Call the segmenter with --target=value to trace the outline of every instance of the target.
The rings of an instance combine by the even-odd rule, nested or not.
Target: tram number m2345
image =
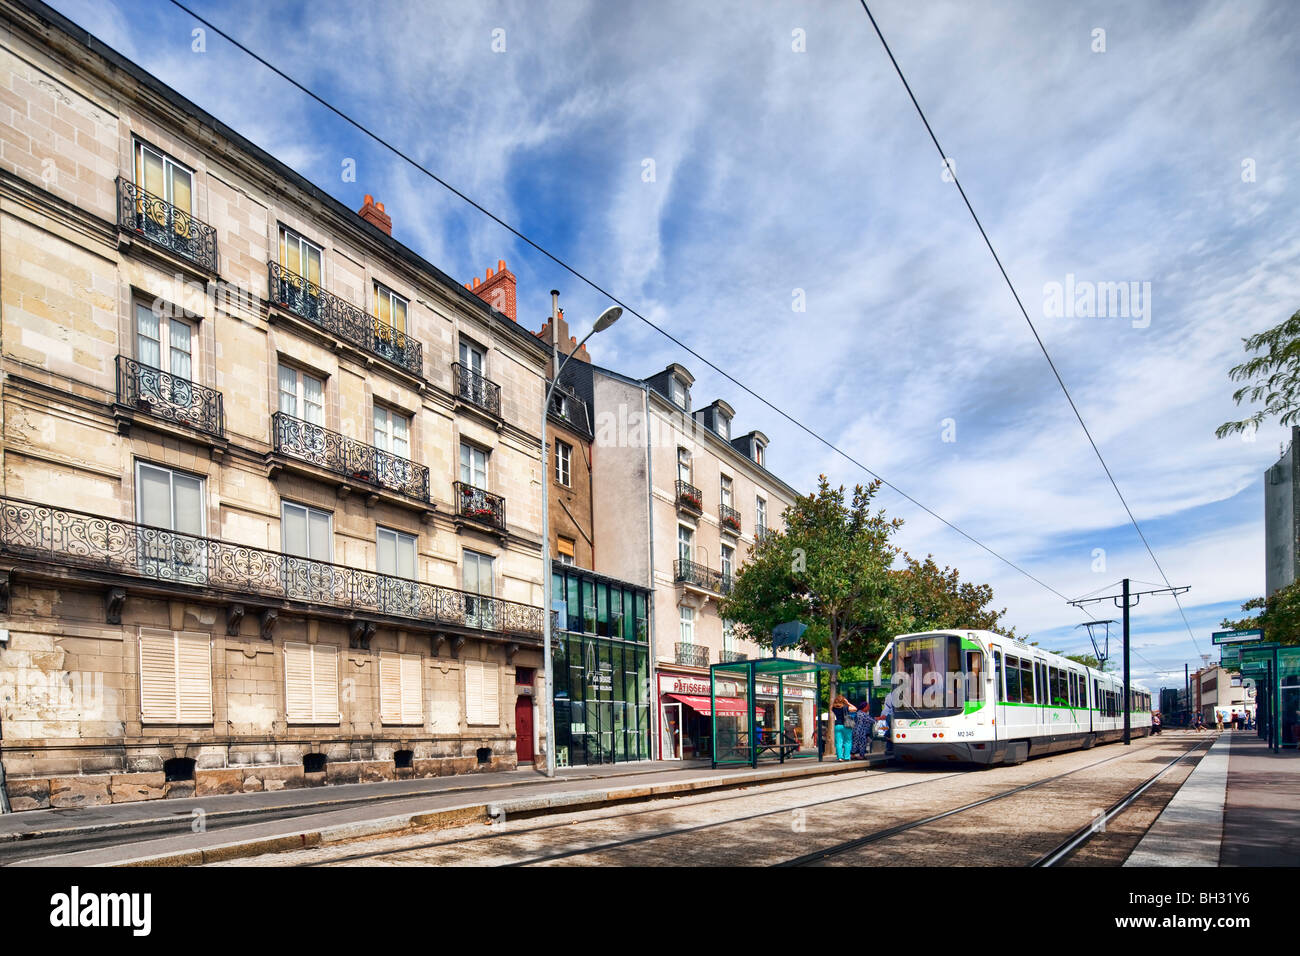
[[[956,736],[960,738],[965,737],[975,737],[975,730],[970,730],[968,731],[957,731]]]

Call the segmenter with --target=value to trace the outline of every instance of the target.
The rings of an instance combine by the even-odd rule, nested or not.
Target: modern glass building
[[[553,566],[553,617],[556,755],[559,767],[651,759],[652,721],[648,609],[650,590],[557,561]]]

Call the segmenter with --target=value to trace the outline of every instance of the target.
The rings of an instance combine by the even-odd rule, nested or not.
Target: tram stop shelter
[[[1266,741],[1275,753],[1284,748],[1300,748],[1300,646],[1281,647],[1276,644],[1257,644],[1242,647],[1233,655],[1224,652],[1223,666],[1239,669],[1244,677],[1254,679],[1256,688],[1256,720],[1259,736]]]
[[[820,671],[838,671],[838,665],[774,657],[713,664],[710,669],[710,703],[714,716],[712,723],[712,767],[746,765],[757,767],[760,760],[773,760],[781,763],[795,759],[823,759],[823,730],[818,711],[817,676]],[[800,710],[797,718],[787,718],[787,680],[803,678],[812,681],[811,714]],[[758,696],[760,683],[776,687],[776,708],[760,707]],[[795,697],[791,688],[790,703],[804,699]],[[719,693],[721,684],[727,693]]]

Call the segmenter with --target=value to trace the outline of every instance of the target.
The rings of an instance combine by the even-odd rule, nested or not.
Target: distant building
[[[1278,461],[1266,471],[1265,480],[1266,595],[1271,595],[1278,590],[1291,584],[1297,579],[1296,566],[1297,543],[1300,538],[1300,504],[1296,501],[1300,488],[1296,481],[1300,454],[1300,426],[1293,426],[1291,441]]]

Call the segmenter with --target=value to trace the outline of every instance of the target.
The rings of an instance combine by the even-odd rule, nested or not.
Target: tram
[[[890,699],[893,703],[892,739],[895,756],[902,761],[946,761],[981,764],[1016,764],[1041,755],[1121,740],[1123,735],[1124,684],[1117,677],[1003,635],[987,631],[950,630],[897,636],[881,657],[892,653]],[[1151,696],[1148,690],[1132,687],[1130,723],[1132,736],[1146,736],[1151,730]]]

